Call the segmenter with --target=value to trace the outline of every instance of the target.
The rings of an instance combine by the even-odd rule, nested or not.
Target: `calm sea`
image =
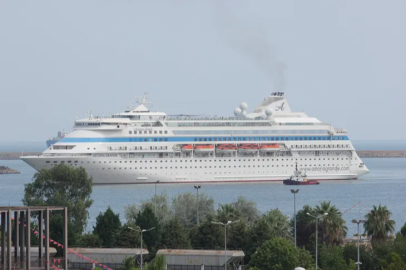
[[[343,218],[346,220],[350,236],[356,232],[356,226],[351,223],[352,219],[365,215],[372,205],[385,204],[393,214],[393,218],[397,225],[395,229],[399,230],[406,221],[406,195],[406,158],[394,159],[365,158],[363,160],[370,170],[370,174],[364,176],[360,179],[348,181],[326,181],[317,186],[305,186],[301,187],[296,199],[298,209],[307,204],[313,206],[324,200],[330,200],[343,212],[360,202],[365,206],[353,208],[343,214]],[[229,203],[235,200],[240,194],[257,203],[258,209],[263,212],[273,208],[278,208],[286,215],[293,215],[293,196],[290,192],[291,187],[285,186],[281,183],[246,183],[242,184],[208,184],[202,185],[201,191],[215,199],[216,206],[220,203]],[[94,186],[92,196],[94,202],[90,210],[90,216],[87,229],[91,230],[95,223],[95,219],[99,212],[104,212],[109,205],[115,212],[119,213],[124,222],[124,206],[134,203],[138,204],[154,195],[154,185],[117,185],[115,186]],[[8,166],[21,172],[21,175],[0,175],[0,205],[22,205],[21,201],[24,191],[24,184],[31,182],[35,170],[21,161],[17,160],[10,161],[0,161],[0,165]],[[165,192],[171,197],[181,192],[195,191],[192,184],[165,185],[161,184],[157,186],[157,193]]]

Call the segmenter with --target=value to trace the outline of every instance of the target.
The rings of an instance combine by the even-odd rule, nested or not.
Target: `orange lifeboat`
[[[279,145],[275,144],[263,144],[265,145],[261,145],[260,150],[262,152],[271,152],[278,151],[279,149]]]
[[[204,153],[210,152],[214,151],[214,146],[212,145],[196,145],[195,148],[195,152]]]
[[[243,144],[239,146],[239,151],[241,152],[250,153],[257,152],[259,148],[259,146],[255,144]]]
[[[238,150],[238,147],[236,145],[228,144],[222,144],[217,146],[217,152],[222,153],[232,152]]]
[[[188,152],[193,150],[193,145],[191,144],[187,144],[189,145],[185,145],[182,147],[182,151],[184,152]]]

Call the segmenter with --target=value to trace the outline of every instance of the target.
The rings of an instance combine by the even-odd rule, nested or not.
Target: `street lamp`
[[[355,264],[357,265],[357,269],[359,270],[360,264],[363,264],[360,261],[359,245],[360,239],[360,234],[359,227],[361,223],[365,223],[367,221],[365,220],[358,220],[354,219],[353,218],[352,223],[356,223],[358,227],[357,246],[357,262]]]
[[[202,187],[200,186],[194,186],[194,187],[197,191],[196,203],[197,215],[197,224],[199,224],[199,211],[198,202],[199,204],[198,199],[198,190]]]
[[[316,219],[316,270],[318,269],[318,220],[323,217],[327,215],[328,215],[328,213],[324,213],[324,214],[317,217],[310,214],[311,213],[305,213],[308,215]]]
[[[157,185],[159,182],[159,180],[155,182],[155,190],[154,201],[155,209],[155,213],[154,213],[156,217],[156,191]]]
[[[148,229],[135,229],[131,227],[127,227],[131,230],[132,230],[140,232],[141,236],[141,258],[140,269],[142,270],[143,268],[143,250],[142,246],[143,240],[142,241],[143,237],[143,233],[154,229],[155,227]]]
[[[226,252],[227,248],[227,244],[226,231],[227,225],[231,225],[230,224],[238,222],[239,220],[235,221],[228,221],[227,223],[217,222],[212,221],[211,223],[224,226],[225,232],[225,251],[224,255],[225,263],[224,261],[225,265],[225,270],[227,270]]]
[[[296,228],[296,208],[295,204],[296,206],[295,197],[296,193],[300,192],[299,191],[299,189],[290,189],[291,193],[293,193],[294,197],[294,238],[295,246],[297,246]]]

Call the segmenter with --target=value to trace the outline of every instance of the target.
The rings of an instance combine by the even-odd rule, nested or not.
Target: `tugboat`
[[[307,180],[307,175],[303,172],[299,170],[298,171],[297,162],[296,164],[296,168],[293,176],[292,176],[288,179],[283,180],[283,184],[288,185],[318,185],[319,183],[318,181],[314,180]]]

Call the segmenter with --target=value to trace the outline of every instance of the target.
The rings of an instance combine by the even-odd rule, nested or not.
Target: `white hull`
[[[58,165],[62,160],[66,164],[70,164],[75,167],[84,167],[89,175],[93,177],[94,184],[139,184],[154,183],[159,180],[160,183],[179,183],[230,182],[254,182],[281,181],[291,176],[295,169],[295,158],[284,158],[283,162],[280,158],[267,158],[257,157],[251,158],[235,157],[203,159],[194,158],[146,159],[139,160],[126,158],[117,159],[99,158],[62,157],[58,158],[53,157],[52,162],[57,162]],[[368,173],[367,167],[359,168],[358,162],[351,162],[344,160],[339,160],[329,166],[323,166],[317,167],[313,166],[311,161],[301,163],[300,169],[305,170],[309,180],[348,180],[355,179],[364,174]],[[39,157],[22,157],[22,159],[36,169],[48,169],[52,168],[52,164],[46,162],[49,158],[41,156]]]

